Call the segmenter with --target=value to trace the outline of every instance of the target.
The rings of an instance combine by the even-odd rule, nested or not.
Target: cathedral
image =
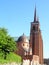
[[[18,51],[17,49],[16,54],[20,55],[24,61],[25,60],[28,59],[34,63],[44,64],[43,63],[43,42],[41,33],[39,20],[37,19],[36,12],[36,7],[34,13],[34,18],[33,22],[31,22],[30,35],[29,39],[27,38],[25,34],[21,35],[16,42],[17,42]]]

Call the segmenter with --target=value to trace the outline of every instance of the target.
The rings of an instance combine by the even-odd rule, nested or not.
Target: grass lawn
[[[6,60],[3,58],[2,53],[0,53],[0,63],[6,63],[15,62],[20,63],[21,61],[21,57],[13,53],[8,54]]]

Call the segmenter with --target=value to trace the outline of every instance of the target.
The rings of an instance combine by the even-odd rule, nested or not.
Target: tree
[[[7,54],[11,53],[9,52],[14,52],[15,49],[16,51],[16,44],[14,40],[14,38],[13,38],[9,35],[8,34],[7,29],[3,28],[0,28],[0,53],[1,51],[4,55],[4,59],[6,59]]]

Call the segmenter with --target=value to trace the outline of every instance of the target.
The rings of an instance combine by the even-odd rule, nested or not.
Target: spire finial
[[[36,22],[36,6],[35,6],[34,17],[34,22]]]

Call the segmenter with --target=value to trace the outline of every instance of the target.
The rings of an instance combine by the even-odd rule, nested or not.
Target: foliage
[[[0,61],[1,65],[3,63],[9,63],[13,62],[20,63],[21,61],[21,57],[12,52],[9,53],[11,54],[8,54],[6,59],[5,60],[2,56],[2,53],[0,53]]]
[[[16,44],[13,38],[9,35],[8,34],[7,29],[3,28],[0,28],[0,52],[2,52],[4,56],[4,58],[5,60],[8,53],[9,55],[9,53],[14,51],[16,48]]]

